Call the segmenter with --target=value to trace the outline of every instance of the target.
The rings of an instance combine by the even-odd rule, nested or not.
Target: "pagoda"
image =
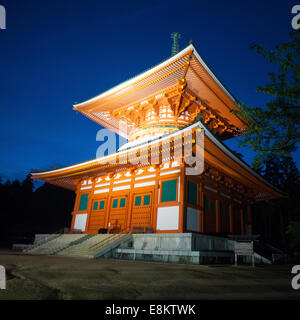
[[[73,109],[128,140],[118,150],[91,160],[54,170],[32,172],[32,177],[75,191],[76,195],[70,230],[94,235],[100,232],[119,233],[151,232],[156,233],[182,233],[189,232],[224,235],[231,234],[252,234],[252,223],[251,206],[254,202],[283,196],[281,191],[271,185],[226,147],[223,141],[244,134],[245,123],[231,110],[238,110],[237,102],[203,60],[192,43],[158,65],[91,99],[74,105]],[[191,142],[188,148],[193,157],[199,150],[203,161],[197,174],[190,174],[188,170],[193,168],[184,150],[187,141]]]

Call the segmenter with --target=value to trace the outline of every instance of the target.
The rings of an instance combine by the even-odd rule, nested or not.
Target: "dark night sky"
[[[218,77],[236,98],[252,106],[264,105],[269,98],[256,92],[256,87],[267,82],[267,72],[273,69],[262,57],[249,50],[250,43],[258,43],[271,47],[278,43],[288,40],[288,35],[291,30],[291,7],[297,3],[289,0],[273,1],[218,1],[214,0],[206,1],[118,1],[84,0],[0,0],[0,5],[6,6],[7,16],[7,30],[0,30],[0,175],[5,179],[23,179],[32,168],[47,169],[53,166],[63,166],[94,158],[99,144],[96,140],[96,134],[100,126],[82,115],[72,110],[72,104],[92,97],[159,63],[170,56],[172,40],[169,35],[174,31],[181,32],[180,48],[185,47],[192,38],[200,54]],[[236,143],[230,141],[229,146],[245,155],[245,160],[251,163],[251,153],[248,149],[238,150]],[[300,151],[294,155],[299,167],[300,161]]]

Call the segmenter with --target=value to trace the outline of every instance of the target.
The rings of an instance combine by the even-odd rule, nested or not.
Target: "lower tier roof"
[[[284,197],[285,194],[272,185],[240,159],[226,146],[220,141],[207,129],[203,123],[199,121],[186,128],[152,140],[148,141],[127,149],[123,149],[109,155],[57,169],[45,171],[31,171],[32,178],[44,180],[49,183],[54,184],[72,190],[76,190],[77,185],[81,179],[86,179],[95,176],[107,175],[116,171],[131,169],[137,167],[137,165],[133,165],[125,159],[138,150],[148,150],[155,145],[159,145],[161,149],[164,141],[175,139],[181,135],[186,134],[190,131],[201,130],[204,132],[204,163],[214,168],[223,173],[227,176],[249,188],[255,190],[253,200],[256,201],[280,197]],[[115,164],[110,160],[115,159]]]

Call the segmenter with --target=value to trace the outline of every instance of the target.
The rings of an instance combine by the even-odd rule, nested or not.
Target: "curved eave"
[[[146,77],[154,73],[158,70],[178,59],[181,56],[192,50],[201,64],[209,74],[216,82],[233,102],[236,105],[236,100],[231,93],[230,93],[207,65],[196,49],[192,43],[182,50],[175,55],[159,64],[140,74],[102,93],[94,97],[89,99],[82,102],[73,104],[74,109],[78,108],[78,107],[86,105],[103,98],[107,96],[117,92]]]
[[[252,175],[254,177],[260,182],[262,186],[266,186],[265,191],[271,195],[261,199],[262,200],[270,199],[280,197],[285,197],[288,195],[287,194],[277,188],[270,183],[266,180],[260,175],[256,172],[246,163],[233,154],[228,147],[215,137],[206,127],[206,126],[199,121],[199,127],[203,129],[204,130],[207,137],[223,152],[228,156],[242,168]]]
[[[204,126],[200,121],[188,127],[170,134],[136,146],[131,148],[127,149],[102,157],[63,168],[42,172],[32,172],[31,174],[33,179],[41,179],[50,183],[63,184],[62,179],[67,179],[71,185],[70,179],[89,175],[94,172],[105,171],[110,171],[111,167],[116,167],[112,162],[112,160],[140,149],[147,148],[153,144],[172,138],[189,130],[199,127],[204,130],[206,136],[218,150],[222,152],[231,159],[233,165],[230,167],[229,163],[217,157],[217,152],[215,152],[211,146],[209,151],[205,146],[206,159],[213,158],[215,163],[222,164],[226,171],[236,175],[237,179],[242,179],[245,184],[252,187],[256,185],[261,189],[264,194],[259,200],[263,200],[286,196],[286,194],[271,184],[251,168],[243,161],[236,156]],[[234,166],[238,165],[236,172]],[[238,171],[238,175],[234,174]]]
[[[66,175],[77,174],[75,173],[81,172],[85,170],[93,169],[94,167],[98,167],[104,164],[104,163],[111,162],[119,156],[125,155],[128,153],[133,152],[142,148],[147,148],[155,143],[159,143],[172,138],[187,131],[197,127],[199,122],[188,127],[158,138],[152,140],[147,142],[142,143],[133,147],[104,156],[87,161],[79,163],[69,166],[52,170],[49,170],[41,172],[31,172],[32,178],[39,179],[43,179],[59,177]]]
[[[105,117],[113,110],[122,110],[155,96],[169,89],[177,84],[177,79],[186,78],[189,88],[192,88],[201,99],[211,107],[216,108],[224,118],[230,119],[235,126],[242,128],[244,124],[243,120],[230,112],[233,109],[239,110],[237,101],[221,82],[207,65],[199,54],[195,47],[191,44],[172,57],[152,68],[134,77],[95,97],[73,105],[73,109],[80,112],[94,121],[116,132],[118,131],[118,119],[109,116],[109,120]],[[190,67],[185,68],[187,61],[190,61]],[[129,137],[120,132],[122,136]]]

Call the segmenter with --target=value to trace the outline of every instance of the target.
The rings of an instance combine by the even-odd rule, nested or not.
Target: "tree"
[[[266,162],[264,168],[261,168],[259,171],[264,177],[269,182],[280,189],[283,190],[291,196],[298,197],[300,189],[300,173],[294,161],[291,157],[283,157],[285,158],[270,159]]]
[[[23,190],[23,192],[28,193],[32,193],[34,187],[33,182],[31,178],[31,176],[29,173],[23,181],[21,185],[21,187]]]
[[[270,81],[266,86],[257,86],[257,91],[261,92],[270,96],[271,100],[263,108],[257,107],[251,107],[239,102],[240,110],[233,110],[232,112],[240,117],[245,121],[246,127],[246,133],[242,138],[240,142],[240,146],[249,146],[257,153],[252,165],[256,169],[270,159],[277,158],[290,157],[292,152],[297,149],[297,144],[300,140],[300,40],[300,31],[295,31],[290,32],[290,41],[275,46],[275,50],[267,50],[263,46],[254,44],[250,47],[269,61],[277,66],[277,70],[269,73],[268,74]]]
[[[289,236],[290,242],[289,240],[290,248],[292,251],[293,255],[299,259],[300,255],[300,221],[294,221],[289,224],[286,234]]]
[[[32,180],[29,173],[23,182],[16,180],[12,182],[7,181],[3,184],[0,183],[0,199],[1,203],[0,214],[0,245],[3,244],[7,245],[12,243],[28,241],[37,233],[51,233],[71,225],[71,213],[74,207],[75,195],[73,191],[68,190],[45,183],[40,187],[34,191]]]
[[[263,239],[282,249],[286,250],[290,249],[290,252],[296,253],[296,247],[298,243],[299,235],[297,235],[298,226],[300,222],[300,205],[299,201],[300,187],[300,173],[293,159],[285,157],[281,159],[270,159],[258,171],[264,178],[275,186],[284,191],[287,195],[287,197],[268,200],[254,204],[253,209],[253,229],[255,233],[261,234]]]

